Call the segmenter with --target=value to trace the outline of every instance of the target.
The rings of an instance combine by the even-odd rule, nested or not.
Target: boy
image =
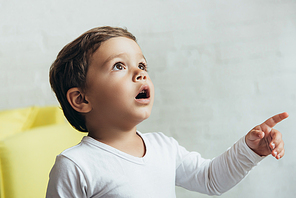
[[[101,197],[109,198],[113,197],[156,198],[175,197],[175,185],[210,195],[219,195],[233,187],[246,176],[248,172],[265,156],[271,154],[279,160],[284,154],[284,145],[280,132],[272,128],[279,122],[288,117],[287,113],[278,114],[252,129],[248,134],[237,142],[226,152],[212,160],[204,159],[196,152],[189,152],[184,148],[178,145],[177,141],[160,133],[149,133],[143,134],[136,130],[136,125],[148,118],[151,112],[154,98],[154,88],[147,72],[147,64],[135,37],[125,29],[108,27],[91,29],[63,48],[52,65],[50,71],[50,83],[59,101],[67,119],[77,130],[89,133],[78,145],[66,150],[57,156],[56,162],[51,171],[47,192],[47,197],[77,197],[81,198],[92,197],[96,198]]]

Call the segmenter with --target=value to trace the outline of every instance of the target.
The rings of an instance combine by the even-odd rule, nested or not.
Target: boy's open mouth
[[[150,94],[149,87],[147,85],[143,85],[145,86],[142,86],[138,94],[135,98],[138,99],[146,99],[150,98]]]

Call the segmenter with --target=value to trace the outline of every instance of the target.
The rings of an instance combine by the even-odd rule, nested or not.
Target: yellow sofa
[[[15,134],[20,133],[25,131],[36,127],[48,125],[61,123],[65,123],[64,117],[62,111],[59,107],[55,106],[49,106],[43,107],[33,106],[29,107],[17,109],[1,111],[0,114],[0,140],[5,139],[5,138]]]
[[[65,122],[61,110],[57,107],[31,107],[29,108],[0,112],[0,125],[3,124],[0,128],[0,190],[1,198],[35,198],[45,197],[46,189],[50,170],[54,163],[56,155],[57,155],[65,149],[77,144],[85,134],[77,131]]]

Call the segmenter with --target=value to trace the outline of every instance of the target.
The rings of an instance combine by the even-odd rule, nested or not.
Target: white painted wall
[[[294,127],[296,111],[296,0],[245,0],[241,1],[229,0],[187,0],[183,1],[155,0],[146,1],[98,0],[53,0],[49,1],[31,0],[0,0],[0,110],[37,105],[47,105],[58,104],[48,84],[48,70],[56,55],[63,46],[90,28],[106,25],[126,27],[135,35],[148,61],[150,75],[156,88],[156,97],[153,112],[150,118],[138,127],[142,132],[159,131],[174,137],[189,150],[199,151],[204,157],[211,158],[221,153],[252,128],[274,114],[284,111],[290,113],[290,117],[276,127],[282,132],[285,142],[286,156],[278,162],[269,156],[257,167],[250,174],[244,181],[221,197],[234,198],[260,198],[264,197],[277,198],[290,198],[295,196],[296,175],[295,164],[295,136]],[[177,188],[177,194],[179,198],[210,197]]]

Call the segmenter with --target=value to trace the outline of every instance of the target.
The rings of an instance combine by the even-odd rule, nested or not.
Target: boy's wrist
[[[246,136],[247,135],[243,136],[240,140],[242,144],[242,146],[246,153],[255,165],[256,164],[260,162],[260,161],[266,157],[267,156],[262,156],[257,153],[252,149],[250,148],[246,142]]]

